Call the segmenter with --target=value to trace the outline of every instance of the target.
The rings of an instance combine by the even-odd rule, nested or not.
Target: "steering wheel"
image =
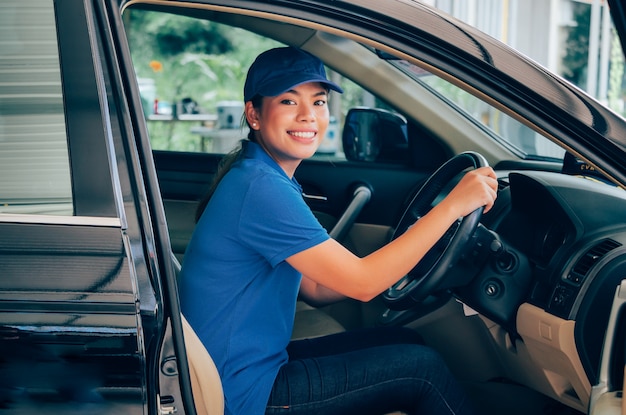
[[[416,266],[404,277],[383,293],[383,300],[390,310],[408,310],[444,288],[454,286],[454,281],[445,278],[447,273],[458,261],[466,249],[482,217],[483,206],[454,223],[437,243],[433,246]],[[394,232],[393,240],[402,234],[422,216],[430,210],[436,198],[447,184],[456,176],[468,168],[477,168],[489,165],[486,160],[481,154],[473,152],[464,152],[452,158],[433,173],[415,195],[409,204]]]

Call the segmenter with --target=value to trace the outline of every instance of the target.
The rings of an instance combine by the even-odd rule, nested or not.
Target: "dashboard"
[[[525,171],[508,173],[500,179],[501,189],[495,207],[483,217],[482,224],[498,235],[504,248],[503,253],[494,256],[481,269],[470,285],[455,292],[457,297],[504,327],[513,337],[517,336],[517,312],[522,303],[530,304],[554,317],[575,321],[575,340],[582,365],[588,378],[592,383],[597,379],[602,344],[616,287],[626,274],[626,191],[592,178],[548,172]]]

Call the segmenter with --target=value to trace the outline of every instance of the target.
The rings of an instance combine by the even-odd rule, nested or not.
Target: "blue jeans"
[[[409,414],[472,414],[471,405],[442,359],[434,350],[421,344],[418,336],[411,330],[391,327],[351,331],[328,336],[291,342],[288,348],[289,362],[280,369],[266,408],[266,414],[330,415],[339,414],[380,415],[395,411],[402,411]]]

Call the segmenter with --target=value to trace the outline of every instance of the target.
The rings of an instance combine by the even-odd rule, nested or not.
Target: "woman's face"
[[[328,96],[327,89],[321,83],[313,82],[298,86],[280,95],[273,97],[264,97],[260,108],[254,108],[251,102],[246,102],[246,115],[251,128],[255,130],[256,140],[265,150],[283,169],[291,177],[302,160],[313,155],[321,143],[329,123]]]

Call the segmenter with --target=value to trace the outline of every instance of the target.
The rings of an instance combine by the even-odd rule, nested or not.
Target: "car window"
[[[144,112],[153,149],[158,150],[226,153],[246,134],[240,123],[243,110],[241,91],[243,78],[257,51],[276,46],[275,42],[252,35],[237,28],[226,28],[206,20],[157,12],[130,9],[125,14],[125,22],[134,65],[138,80]]]
[[[125,16],[128,36],[134,66],[137,74],[143,107],[153,149],[158,150],[204,152],[224,154],[233,149],[249,130],[242,124],[243,108],[243,85],[248,68],[256,56],[263,51],[283,44],[245,30],[201,19],[137,9],[128,9]],[[394,111],[359,85],[327,68],[327,75],[344,89],[343,95],[332,93],[329,100],[329,107],[331,115],[329,127],[315,157],[346,160],[341,141],[341,127],[350,108],[361,107],[371,107]],[[385,162],[404,161],[408,154],[404,152],[395,159],[386,158]]]
[[[0,85],[0,213],[71,215],[73,210],[70,174],[59,61],[53,4],[52,0],[41,0],[25,2],[18,0],[8,0],[0,3],[0,71],[2,78]]]
[[[242,90],[246,72],[253,59],[262,51],[282,44],[246,30],[206,20],[179,15],[138,9],[129,9],[124,17],[152,147],[156,150],[217,153],[225,154],[235,147],[239,141],[247,135],[247,128],[242,125]],[[448,108],[484,132],[484,136],[494,141],[519,159],[561,161],[565,153],[564,149],[525,125],[446,80],[412,64],[367,47],[375,60],[379,59],[401,71],[432,96],[426,99],[440,101]],[[342,137],[346,124],[346,117],[353,108],[372,108],[397,114],[408,122],[409,141],[415,139],[413,124],[423,122],[407,115],[346,77],[327,69],[329,77],[344,88],[344,94],[331,94],[329,102],[331,122],[323,142],[314,158],[411,163],[409,151],[391,151],[392,156],[383,158],[369,157],[354,158],[353,150],[344,148]],[[417,139],[423,141],[425,126]],[[419,145],[422,150],[430,144]]]

